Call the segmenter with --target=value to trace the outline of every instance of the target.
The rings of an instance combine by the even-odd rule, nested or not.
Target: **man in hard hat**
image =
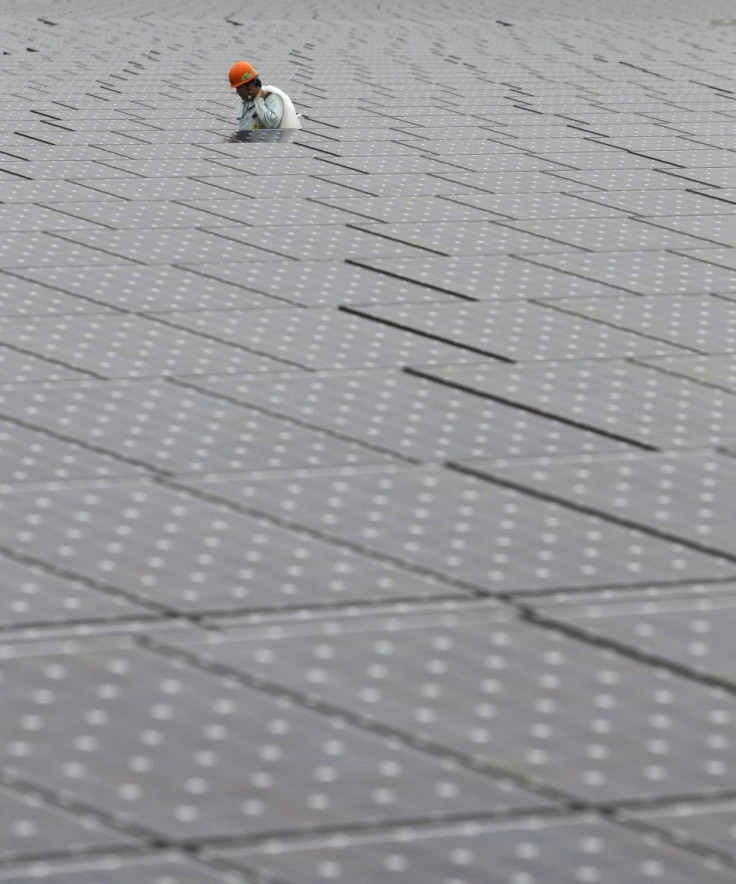
[[[231,88],[235,90],[243,102],[237,121],[239,130],[276,129],[301,129],[302,127],[291,100],[284,92],[273,86],[263,87],[257,72],[249,62],[239,61],[230,68],[229,75]]]

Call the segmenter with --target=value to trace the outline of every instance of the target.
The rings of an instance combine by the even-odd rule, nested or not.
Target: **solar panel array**
[[[736,23],[729,2],[650,2],[561,0],[391,0],[387,3],[276,0],[261,8],[200,0],[172,3],[2,0],[0,182],[0,635],[3,709],[0,745],[0,881],[70,884],[325,884],[635,884],[736,882],[736,672],[732,650],[736,613],[736,65]],[[293,98],[305,128],[235,138],[236,98],[227,90],[227,68],[242,57]]]

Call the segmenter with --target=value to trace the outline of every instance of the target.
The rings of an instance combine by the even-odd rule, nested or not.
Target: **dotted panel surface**
[[[695,259],[704,262],[708,270],[712,269],[711,265],[727,268],[732,271],[736,271],[736,258],[733,248],[721,248],[708,247],[704,248],[692,248],[685,250],[681,250],[683,256]]]
[[[672,674],[502,616],[474,611],[452,625],[447,619],[421,624],[394,618],[394,634],[387,634],[379,624],[335,625],[329,634],[314,635],[284,626],[278,637],[269,639],[267,630],[227,634],[199,647],[194,639],[174,640],[205,660],[226,664],[228,668],[286,686],[320,702],[335,704],[396,730],[416,732],[436,744],[495,765],[499,763],[520,774],[589,800],[677,793],[686,794],[704,773],[716,788],[732,788],[736,777],[736,751],[727,738],[736,709],[736,698]],[[636,745],[624,745],[618,729],[641,735]]]
[[[187,200],[195,199],[225,198],[230,192],[234,197],[279,199],[288,198],[314,198],[334,196],[343,196],[351,192],[351,183],[354,178],[369,179],[365,173],[353,174],[343,169],[344,174],[327,175],[322,171],[315,176],[286,175],[244,176],[234,171],[230,177],[225,177],[192,179],[189,183],[189,194],[186,185],[176,189],[177,195],[168,198]],[[325,164],[325,169],[329,174],[330,166]],[[424,176],[405,176],[411,178]]]
[[[4,205],[0,207],[0,231],[5,232],[37,231],[41,230],[45,232],[60,230],[94,229],[97,225],[77,217],[73,217],[66,213],[70,204],[62,203],[57,206],[63,206],[65,211],[58,211],[52,206],[47,207],[34,204]]]
[[[701,353],[732,353],[736,347],[736,311],[732,303],[725,299],[704,295],[652,297],[625,297],[601,299],[561,299],[552,305],[559,309],[603,322],[610,326],[640,332],[654,338],[693,349]]]
[[[368,174],[386,174],[390,175],[401,174],[417,174],[442,170],[443,166],[433,158],[420,155],[395,155],[393,156],[357,156],[336,158],[332,160],[328,160],[314,173],[320,175],[324,173],[331,174],[339,174],[339,170],[346,170],[350,173],[356,171]],[[535,162],[527,157],[527,161]]]
[[[0,485],[5,484],[88,478],[100,478],[140,474],[143,470],[119,460],[74,444],[66,438],[62,439],[0,418]],[[21,387],[24,399],[28,392]],[[58,430],[63,434],[63,427]]]
[[[487,884],[489,871],[501,882],[527,881],[566,884],[571,880],[616,884],[623,879],[638,884],[659,879],[678,884],[689,884],[696,880],[705,884],[722,884],[736,879],[733,869],[718,868],[695,854],[688,856],[659,839],[643,836],[598,819],[575,819],[558,821],[538,820],[531,822],[500,824],[468,824],[451,829],[403,830],[376,837],[342,835],[339,839],[275,845],[271,850],[239,849],[216,854],[241,868],[257,870],[268,880],[300,881],[304,884],[321,884],[325,881],[359,881],[363,884],[383,884],[387,881],[404,879],[440,884],[452,881],[467,884]]]
[[[602,190],[621,191],[650,189],[654,190],[679,189],[683,188],[683,180],[676,178],[674,169],[672,176],[660,169],[621,169],[607,170],[564,171],[550,171],[549,174],[555,176],[558,180],[558,189],[564,189],[564,182],[567,182],[567,188],[573,191],[577,191],[597,188]]]
[[[127,264],[100,268],[91,267],[69,268],[23,268],[22,274],[30,280],[34,280],[53,289],[85,297],[83,312],[107,312],[105,305],[135,312],[165,312],[184,309],[244,309],[279,306],[278,302],[243,288],[238,281],[222,281],[173,266],[161,265],[144,266]],[[80,312],[70,309],[61,312]]]
[[[571,253],[534,256],[534,262],[639,294],[667,295],[723,291],[728,292],[736,291],[736,269],[731,270],[693,259],[704,254],[702,249],[688,257],[664,251],[636,251],[612,252],[581,255]],[[705,257],[710,260],[713,249],[708,249]]]
[[[678,175],[685,181],[692,181],[699,185],[704,185],[709,187],[726,188],[733,188],[736,184],[736,168],[714,168],[706,166],[706,167],[688,169],[687,171],[682,170],[678,170]]]
[[[0,498],[0,543],[13,548],[17,553],[89,582],[99,581],[116,592],[124,592],[136,600],[172,611],[237,611],[313,604],[461,595],[462,590],[441,579],[435,579],[308,533],[295,531],[258,517],[155,485],[111,486],[99,490],[73,489],[19,492]]]
[[[121,170],[128,175],[136,175],[148,178],[191,178],[197,176],[228,176],[228,171],[212,156],[208,158],[189,158],[185,159],[159,158],[131,159],[112,157],[105,162],[106,167],[116,170]],[[223,156],[222,161],[227,162]]]
[[[555,218],[571,219],[576,218],[620,217],[622,213],[617,207],[609,207],[587,201],[598,197],[591,194],[568,195],[559,193],[507,194],[494,194],[477,192],[443,198],[446,201],[463,205],[515,220],[529,220]]]
[[[452,578],[467,581],[487,591],[518,592],[567,586],[587,586],[641,583],[661,577],[670,581],[698,576],[725,576],[736,571],[736,565],[659,538],[511,490],[447,472],[418,468],[380,471],[338,477],[270,478],[236,481],[232,477],[227,483],[191,480],[193,488],[201,487],[223,499],[246,504],[316,530],[328,531],[340,539]]]
[[[330,373],[291,375],[261,383],[255,378],[204,378],[191,381],[197,388],[344,435],[423,461],[462,457],[518,457],[622,450],[628,447],[624,443],[526,412],[505,404],[487,400],[404,373],[371,371],[336,375]]]
[[[459,387],[504,400],[512,400],[529,408],[650,447],[678,448],[728,444],[736,440],[736,399],[726,392],[646,367],[615,360],[586,362],[549,363],[539,365],[459,367],[423,367],[422,373]]]
[[[424,196],[463,193],[474,190],[465,183],[448,180],[446,176],[441,177],[427,174],[371,174],[361,173],[349,174],[346,169],[344,174],[336,174],[332,172],[321,173],[309,187],[312,195],[317,198],[338,196],[343,197],[353,192],[382,197]],[[249,185],[249,195],[265,195],[266,187],[260,187],[257,191],[253,185]],[[558,189],[557,184],[553,184],[551,189]],[[477,173],[465,173],[472,176]]]
[[[506,299],[540,297],[595,297],[608,294],[620,295],[622,291],[607,284],[561,272],[522,260],[512,255],[435,257],[430,255],[426,258],[379,259],[360,259],[358,263],[362,266],[390,276],[429,286],[442,291],[474,300]]]
[[[284,198],[285,199],[259,199],[237,200],[227,199],[195,200],[189,201],[187,205],[198,211],[198,225],[211,227],[217,224],[231,228],[234,222],[254,227],[258,230],[268,226],[318,225],[343,224],[353,219],[353,214],[348,207],[344,210],[304,200]]]
[[[106,161],[98,162],[90,160],[56,161],[50,160],[0,165],[0,171],[6,171],[30,180],[63,180],[78,179],[82,181],[102,177],[131,177],[131,172],[115,163],[115,159],[111,156]]]
[[[721,356],[665,357],[649,360],[643,359],[642,362],[662,371],[687,378],[730,391],[736,392],[736,356]]]
[[[109,201],[81,203],[58,203],[53,206],[61,218],[66,217],[68,229],[90,229],[92,224],[81,221],[75,225],[71,223],[74,218],[84,219],[98,226],[119,229],[162,228],[189,228],[206,225],[212,225],[213,219],[210,214],[172,201],[148,201],[139,203],[127,201]]]
[[[369,268],[333,261],[298,262],[285,261],[270,263],[265,267],[258,263],[249,265],[237,264],[212,264],[182,265],[214,279],[242,286],[303,307],[320,307],[356,303],[394,303],[447,300],[453,296],[410,281],[373,272]]]
[[[0,273],[0,316],[13,316],[22,315],[33,316],[53,314],[100,313],[110,312],[108,307],[96,303],[85,298],[71,297],[69,295],[32,280]],[[76,275],[76,267],[71,274]]]
[[[121,262],[113,256],[75,242],[71,242],[53,234],[28,232],[4,232],[0,245],[0,260],[5,269],[40,266],[98,265]],[[82,232],[67,231],[68,235],[82,235]],[[102,235],[94,231],[93,236]]]
[[[184,329],[136,316],[84,316],[64,318],[42,318],[35,320],[8,318],[0,319],[0,341],[107,377],[141,377],[160,375],[272,371],[283,367],[274,359],[192,334]],[[103,355],[99,350],[99,339],[105,340],[107,348]]]
[[[732,217],[735,210],[732,205],[719,199],[717,190],[701,194],[688,191],[674,190],[653,191],[649,190],[638,191],[618,191],[595,193],[577,193],[577,197],[600,207],[608,207],[641,216],[650,217],[687,215],[698,217],[705,215]],[[669,224],[672,218],[664,222]]]
[[[117,848],[137,843],[126,835],[108,830],[91,819],[81,820],[61,810],[47,806],[37,797],[0,788],[0,858],[6,860],[31,855],[62,853],[78,853],[90,849]]]
[[[172,838],[245,835],[308,827],[317,815],[322,825],[367,822],[379,814],[386,819],[411,819],[430,810],[430,816],[514,807],[546,806],[549,802],[513,785],[451,763],[320,714],[286,698],[149,651],[123,647],[117,649],[17,656],[4,661],[16,687],[6,698],[6,708],[17,724],[10,727],[10,741],[0,753],[10,772],[101,807],[117,819]],[[66,708],[68,717],[38,712],[41,693],[50,704]]]
[[[562,243],[572,244],[589,250],[610,252],[652,249],[656,250],[682,248],[697,248],[703,244],[696,237],[702,233],[691,225],[679,233],[677,228],[669,228],[650,225],[634,219],[604,218],[570,219],[536,220],[531,223],[527,220],[515,222],[515,226]],[[523,251],[532,251],[531,247]]]
[[[471,205],[464,206],[436,196],[423,196],[403,198],[356,196],[351,196],[320,199],[321,203],[346,212],[384,222],[415,222],[419,223],[434,222],[438,223],[487,220],[489,215],[482,209],[475,208]]]
[[[81,621],[101,621],[122,618],[140,618],[155,614],[155,609],[136,604],[118,594],[99,591],[79,580],[72,580],[36,565],[12,559],[2,554],[0,558],[0,624],[1,628]]]
[[[695,192],[724,202],[726,211],[734,211],[729,207],[733,205],[736,199],[736,188],[719,187],[715,188],[697,183],[691,184],[689,181],[687,186]]]
[[[248,242],[240,242],[197,229],[173,229],[157,231],[154,237],[148,229],[133,230],[68,232],[66,237],[101,250],[100,254],[109,254],[110,260],[106,263],[120,263],[122,259],[131,259],[142,263],[165,264],[183,261],[223,262],[234,261],[266,261],[274,258],[269,253]]]
[[[449,14],[444,0],[269,0],[178,0],[174,11],[146,0],[107,5],[96,0],[3,0],[0,162],[0,650],[3,708],[0,730],[0,881],[75,884],[309,884],[343,880],[359,884],[632,884],[736,881],[732,831],[735,596],[736,308],[733,8],[725,0],[531,0],[468,0]],[[303,128],[235,133],[239,99],[228,87],[227,69],[243,55],[292,98]]]
[[[308,260],[334,260],[339,258],[402,257],[423,256],[429,253],[430,245],[406,243],[389,237],[388,225],[381,225],[381,233],[387,229],[386,235],[375,235],[371,229],[353,229],[348,226],[311,226],[265,227],[261,229],[236,227],[220,228],[220,235],[247,244],[251,244],[277,256]],[[213,259],[204,257],[205,262]]]
[[[343,128],[340,132],[340,140],[328,144],[323,140],[316,138],[308,141],[309,145],[320,148],[320,154],[326,160],[333,162],[343,162],[338,158],[351,157],[381,157],[385,156],[398,157],[416,154],[414,146],[400,142],[400,133],[396,135],[396,140],[390,138],[384,130],[378,129],[373,133],[358,132],[348,133]],[[302,134],[299,138],[299,144],[306,144],[309,137]],[[482,141],[483,145],[490,145],[489,141]],[[431,151],[421,151],[425,153],[434,153]],[[351,135],[355,140],[351,141]]]
[[[148,884],[152,882],[165,884],[212,884],[216,882],[229,883],[227,875],[208,868],[187,858],[155,855],[150,857],[132,858],[124,854],[117,856],[113,854],[98,858],[77,859],[73,862],[37,862],[21,868],[12,866],[5,872],[0,869],[0,881],[19,882],[51,881],[55,884]],[[238,879],[238,884],[255,884],[255,880],[244,876]]]
[[[536,193],[559,192],[566,190],[575,191],[590,186],[587,181],[582,186],[553,177],[550,173],[540,171],[483,173],[470,171],[453,171],[449,170],[435,173],[440,180],[443,193],[452,193],[447,184],[453,184],[460,188],[481,190],[493,193]]]
[[[736,671],[730,650],[734,624],[736,600],[732,591],[704,593],[695,598],[651,599],[643,601],[609,601],[602,604],[571,604],[558,609],[548,609],[544,615],[550,620],[567,624],[596,638],[632,648],[726,683],[736,683]]]
[[[168,200],[215,199],[222,198],[232,191],[227,187],[228,179],[222,178],[208,180],[170,177],[154,178],[118,178],[110,177],[106,179],[96,179],[87,185],[88,199],[98,201],[106,195],[109,199],[116,198],[138,202]],[[74,196],[62,197],[56,201],[74,201]],[[44,197],[44,203],[49,201]],[[218,186],[218,182],[224,186]]]
[[[626,152],[622,150],[606,152],[602,151],[580,153],[573,151],[565,152],[562,145],[555,145],[551,138],[548,143],[535,150],[535,154],[545,159],[548,164],[546,168],[550,171],[554,170],[554,164],[559,164],[560,171],[571,167],[579,169],[593,169],[598,170],[645,169],[651,167],[652,161],[648,157]]]
[[[416,331],[433,338],[461,344],[499,358],[514,362],[559,359],[600,359],[644,355],[656,355],[672,351],[672,347],[664,342],[599,323],[592,323],[546,306],[521,302],[504,302],[496,304],[448,304],[385,306],[354,308],[360,315],[374,317],[389,325]]]
[[[184,313],[170,313],[166,320],[184,329],[190,329],[223,342],[252,348],[257,351],[307,369],[331,369],[378,368],[409,364],[465,363],[483,361],[482,355],[463,348],[374,322],[364,318],[337,311],[289,309],[285,310],[249,312],[231,311]]]
[[[51,203],[61,202],[90,201],[101,199],[99,193],[79,183],[62,180],[58,181],[21,181],[13,180],[0,181],[0,202],[10,204]]]
[[[260,156],[258,164],[258,170],[253,169],[248,159],[229,159],[223,158],[214,163],[208,163],[209,168],[195,174],[205,177],[235,177],[240,178],[293,175],[302,178],[320,173],[331,168],[331,164],[319,158],[278,156]]]
[[[52,362],[33,355],[22,350],[0,345],[0,383],[24,383],[38,381],[62,380],[75,378],[82,379],[88,375],[80,371],[76,371],[57,362]]]
[[[736,836],[734,832],[733,822],[736,805],[733,801],[712,802],[704,801],[690,803],[684,802],[657,810],[625,813],[625,819],[633,821],[634,825],[650,827],[676,837],[680,843],[690,843],[700,846],[704,846],[710,851],[716,851],[732,862],[736,855]]]
[[[664,217],[656,219],[658,227],[666,231],[670,230],[677,231],[707,240],[713,243],[729,246],[733,243],[734,214],[710,214],[702,217],[695,215],[685,215],[673,217]],[[675,245],[674,241],[667,247],[687,249],[697,249],[698,245],[682,246]]]
[[[448,170],[443,166],[450,166],[472,171],[488,173],[507,172],[520,172],[535,171],[547,169],[565,168],[564,160],[562,165],[522,153],[513,153],[509,152],[486,155],[480,154],[459,156],[455,156],[450,160],[441,160],[440,173]]]
[[[608,514],[736,556],[736,539],[732,530],[736,504],[730,492],[736,473],[736,459],[713,453],[686,453],[676,455],[648,454],[625,455],[586,462],[527,465],[523,467],[503,465],[491,468],[498,476],[556,497],[562,497],[584,507]],[[472,468],[484,469],[483,464],[475,463]]]
[[[498,224],[486,222],[436,222],[418,223],[384,223],[379,226],[360,224],[361,229],[376,232],[381,236],[423,247],[444,255],[483,255],[526,252],[567,251],[572,247],[568,244],[564,245]],[[696,241],[690,240],[690,245]]]
[[[221,472],[232,470],[267,470],[380,463],[392,460],[391,456],[244,406],[208,396],[196,391],[154,381],[131,384],[92,382],[82,389],[78,385],[34,390],[31,396],[22,388],[0,390],[0,408],[19,420],[143,463],[168,473]],[[103,476],[125,471],[125,465],[116,459],[90,456],[74,470],[82,449],[30,431],[11,441],[26,448],[27,466],[21,452],[3,451],[3,438],[10,442],[10,434],[0,422],[0,480],[34,478],[32,471],[38,460],[49,461],[56,442],[58,465],[51,476],[68,477],[86,468],[84,475]],[[28,475],[7,473],[13,461],[13,453]]]

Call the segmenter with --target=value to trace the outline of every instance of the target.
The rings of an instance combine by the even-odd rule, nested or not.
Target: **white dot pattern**
[[[731,355],[720,356],[664,357],[652,359],[641,359],[642,362],[667,373],[697,381],[732,392],[736,391],[736,358]]]
[[[245,346],[276,359],[284,360],[306,369],[333,370],[392,367],[398,364],[431,364],[479,362],[484,359],[483,355],[449,344],[333,310],[280,309],[276,310],[172,313],[167,316],[167,321],[182,328],[205,334],[225,343]]]
[[[352,465],[393,461],[392,457],[265,413],[178,387],[173,389],[157,380],[133,384],[93,382],[81,387],[34,390],[29,403],[26,389],[0,391],[0,400],[6,413],[50,431],[73,438],[170,473],[213,472]],[[90,455],[76,470],[86,469],[82,475],[109,475],[126,469],[118,461]],[[52,475],[62,478],[72,475],[81,450],[58,442],[62,462]],[[27,437],[11,440],[33,452],[34,434],[26,430]],[[14,452],[3,452],[3,426],[0,422],[0,479],[3,455],[12,462]],[[35,460],[27,456],[26,472],[32,470]],[[31,476],[20,473],[12,477],[17,481]],[[37,438],[50,445],[39,433]],[[40,440],[35,446],[43,451]]]
[[[731,871],[710,867],[700,856],[680,856],[677,849],[653,838],[647,841],[622,828],[593,819],[549,823],[541,819],[528,823],[493,826],[470,824],[454,829],[434,829],[423,832],[407,829],[381,837],[315,841],[290,845],[276,844],[268,850],[230,849],[219,854],[244,869],[256,868],[268,880],[299,880],[307,884],[355,881],[376,884],[392,881],[420,880],[429,884],[487,884],[490,869],[495,879],[504,884],[542,884],[546,882],[603,882],[613,884],[622,877],[635,882],[665,881],[687,884],[694,880],[715,884],[732,881]]]
[[[211,227],[215,225],[231,227],[233,222],[250,226],[259,229],[269,226],[318,225],[343,224],[347,218],[344,211],[304,200],[284,198],[279,200],[263,199],[253,199],[237,201],[229,199],[191,200],[186,205],[200,211],[198,218],[200,226]]]
[[[546,613],[553,620],[571,624],[594,636],[616,641],[631,648],[669,661],[674,665],[685,665],[693,671],[726,681],[733,681],[735,674],[729,651],[733,627],[734,611],[733,585],[729,584],[718,592],[704,586],[697,598],[648,599],[644,601],[626,601],[601,604],[572,604],[561,607],[550,606]]]
[[[7,860],[43,853],[78,853],[91,849],[112,849],[134,844],[134,839],[126,834],[108,829],[92,817],[78,818],[61,809],[48,807],[40,796],[35,796],[31,793],[15,792],[0,786],[0,819],[2,823],[2,833],[0,837],[0,859]]]
[[[673,448],[728,444],[736,434],[736,414],[731,410],[735,399],[727,392],[647,367],[616,360],[597,362],[546,363],[541,365],[458,367],[429,367],[422,371],[469,390],[513,400],[553,416],[563,418],[644,444]]]
[[[46,207],[33,204],[15,204],[10,206],[0,206],[0,229],[4,232],[36,231],[40,229],[48,231],[71,229],[85,229],[94,227],[93,223],[54,210],[53,205]]]
[[[39,266],[99,265],[118,263],[120,259],[81,244],[70,245],[69,241],[61,239],[61,236],[48,233],[22,232],[9,232],[5,231],[0,242],[0,259],[5,269]],[[79,235],[83,232],[74,232],[68,231],[67,234]]]
[[[582,219],[563,219],[527,221],[522,222],[525,230],[561,242],[592,250],[608,252],[653,249],[651,250],[696,248],[703,245],[694,235],[689,235],[637,220],[624,218],[586,218]],[[687,228],[689,233],[695,233],[691,228]]]
[[[411,617],[391,619],[389,633],[381,622],[333,625],[327,634],[316,635],[283,627],[271,639],[267,630],[230,635],[194,650],[204,658],[291,688],[405,732],[411,732],[444,747],[549,782],[575,796],[602,801],[630,796],[647,797],[688,792],[705,777],[715,788],[733,781],[734,747],[728,737],[736,714],[736,699],[731,695],[533,626],[514,622],[497,613],[474,610],[459,615],[455,621],[415,623]],[[636,732],[635,745],[623,735]],[[191,638],[178,641],[192,648]]]
[[[0,881],[4,880],[20,882],[51,881],[55,884],[140,884],[212,884],[250,884],[252,879],[211,869],[183,855],[167,854],[131,859],[129,855],[110,853],[99,858],[91,857],[72,860],[36,861],[22,868],[11,868],[8,878],[0,871]]]
[[[657,223],[670,224],[674,219],[670,217],[660,219],[660,216],[672,216],[687,215],[700,224],[703,215],[733,215],[731,204],[718,199],[716,190],[700,193],[678,190],[669,190],[653,191],[648,189],[641,190],[598,192],[591,191],[577,194],[580,198],[600,206],[610,207],[637,215],[658,218]],[[673,152],[667,151],[668,156]]]
[[[126,475],[131,476],[143,474],[142,468],[122,463],[117,459],[76,445],[66,440],[55,438],[5,420],[0,420],[0,486],[25,483],[84,478],[101,478]]]
[[[90,371],[105,377],[143,377],[171,375],[272,371],[284,367],[280,363],[264,355],[195,335],[182,328],[173,328],[167,324],[132,315],[98,316],[83,315],[79,317],[26,319],[0,318],[0,336],[16,346],[83,371]],[[108,347],[101,358],[99,351],[99,341],[102,337]]]
[[[386,222],[416,223],[488,220],[488,214],[484,210],[433,196],[424,196],[400,198],[386,197],[370,197],[357,195],[353,197],[339,197],[322,199],[320,203],[336,207],[340,210],[355,213],[356,221],[365,218]]]
[[[727,856],[733,854],[736,835],[733,822],[733,815],[736,808],[733,801],[680,802],[657,810],[627,813],[626,818],[634,821],[635,825],[647,825],[675,836],[680,843],[691,843],[698,846],[702,845],[712,851],[718,851]]]
[[[520,410],[504,403],[481,399],[461,390],[438,386],[422,378],[392,371],[374,371],[348,374],[314,373],[284,376],[262,382],[256,378],[207,378],[192,380],[198,388],[370,443],[403,455],[424,461],[497,456],[520,457],[627,449],[624,443]]]
[[[42,624],[60,624],[83,621],[88,622],[146,618],[154,615],[155,609],[136,604],[121,595],[99,591],[81,581],[68,579],[46,569],[2,556],[0,560],[0,628],[19,627],[29,627]],[[9,630],[5,635],[6,640],[13,637]]]
[[[556,587],[562,578],[567,586],[585,586],[642,583],[665,576],[673,580],[697,576],[724,576],[735,571],[731,563],[589,515],[563,510],[559,506],[518,492],[447,472],[412,467],[334,478],[269,478],[205,485],[218,495],[330,533],[339,538],[459,580],[469,581],[486,591],[516,592]],[[524,556],[512,555],[514,546],[524,548]]]
[[[293,704],[288,700],[141,649],[119,649],[111,654],[109,650],[5,659],[5,674],[18,687],[6,693],[6,708],[14,720],[2,756],[10,776],[42,778],[47,785],[85,802],[93,802],[121,823],[136,824],[173,838],[267,832],[305,828],[319,820],[322,825],[367,822],[376,817],[400,819],[421,815],[431,802],[437,815],[487,810],[493,807],[544,807],[548,802],[508,783],[442,760]],[[64,719],[54,712],[62,707],[68,711]]]
[[[564,245],[554,242],[549,238],[537,237],[530,233],[486,221],[448,222],[435,221],[418,223],[383,223],[379,225],[359,224],[361,228],[398,241],[422,247],[444,255],[481,255],[530,252],[535,253],[550,251],[568,251],[576,246],[571,244],[572,238]],[[682,245],[697,244],[697,240],[685,239]]]
[[[562,270],[608,285],[613,285],[634,293],[658,295],[685,294],[707,292],[731,292],[736,290],[736,272],[697,260],[691,251],[688,256],[653,250],[599,253],[588,255],[580,255],[571,253],[534,256],[534,263]]]
[[[673,348],[661,341],[598,322],[593,323],[554,308],[557,304],[541,305],[525,302],[466,304],[396,305],[359,308],[360,314],[374,317],[391,325],[418,331],[429,336],[463,345],[515,362],[560,359],[600,359],[665,354]]]
[[[0,203],[0,882],[71,884],[613,884],[736,883],[734,715],[736,364],[735,332],[733,10],[727,0],[630,0],[464,1],[275,0],[256,10],[222,0],[178,0],[175,15],[144,0],[37,2],[3,0]],[[233,132],[240,103],[225,75],[242,53],[294,101],[303,129]]]
[[[730,300],[706,295],[672,296],[664,299],[655,296],[647,297],[621,297],[602,299],[562,299],[554,303],[555,307],[599,321],[615,327],[640,332],[648,336],[693,349],[701,353],[731,353],[736,347],[736,313]]]
[[[381,174],[351,173],[345,169],[344,174],[331,172],[326,165],[326,171],[317,176],[319,186],[314,195],[318,198],[336,196],[344,196],[343,190],[347,188],[370,195],[382,197],[424,196],[454,193],[465,193],[470,189],[467,184],[450,179],[446,173],[441,178],[424,174],[385,173]],[[264,187],[257,187],[249,182],[248,187],[249,196],[264,195]],[[554,182],[549,189],[559,190],[558,182]],[[471,176],[476,173],[464,173]]]
[[[607,217],[618,217],[622,214],[616,207],[608,208],[590,201],[597,198],[597,194],[588,193],[577,195],[554,193],[510,194],[494,194],[480,192],[452,196],[442,200],[480,209],[512,220],[523,219],[563,218],[568,219],[578,217],[588,218]]]
[[[194,229],[174,229],[157,231],[154,237],[148,229],[132,230],[75,231],[65,234],[69,239],[100,250],[100,254],[109,254],[108,263],[117,263],[122,259],[131,259],[141,262],[155,264],[173,263],[186,260],[222,262],[252,260],[268,261],[274,256],[247,243],[238,243],[229,238],[222,237],[206,231]]]
[[[500,255],[496,257],[464,256],[388,259],[361,259],[361,265],[411,281],[435,287],[440,290],[475,300],[480,300],[546,297],[594,296],[611,294],[620,295],[622,291],[604,283],[559,272],[552,268],[541,267],[511,255]]]
[[[498,475],[508,478],[515,476],[515,482],[555,496],[562,496],[588,508],[632,521],[729,554],[736,554],[736,540],[731,529],[734,516],[734,502],[731,489],[736,477],[736,459],[718,454],[684,453],[675,455],[647,454],[627,455],[573,464],[536,464],[521,471],[513,466],[498,466]]]
[[[86,267],[74,268],[23,268],[23,277],[49,287],[48,292],[58,290],[74,295],[88,296],[90,300],[77,299],[77,309],[62,312],[106,312],[105,304],[120,309],[155,313],[186,309],[243,309],[277,306],[277,302],[243,288],[236,282],[221,281],[172,266],[118,264],[99,268]]]
[[[267,274],[259,264],[198,264],[191,267],[208,278],[204,282],[213,279],[240,286],[278,298],[297,306],[312,307],[336,306],[347,303],[357,303],[419,301],[436,301],[453,296],[428,289],[423,285],[375,273],[367,268],[331,261],[298,262],[287,260],[269,263]]]
[[[432,579],[338,545],[154,485],[143,484],[136,486],[113,486],[97,491],[80,490],[50,491],[40,495],[20,493],[0,498],[0,540],[27,556],[42,548],[44,562],[89,581],[98,582],[141,599],[164,604],[176,611],[237,611],[313,604],[319,601],[366,601],[464,594],[441,579]]]
[[[356,258],[417,256],[422,257],[429,252],[412,244],[389,238],[390,230],[385,237],[372,235],[370,231],[354,229],[346,226],[331,227],[294,225],[286,227],[245,228],[241,227],[219,228],[221,237],[256,246],[270,254],[290,258],[310,260],[332,260],[344,256],[351,259]],[[203,255],[201,260],[210,261],[219,259]],[[389,226],[381,225],[381,232]]]

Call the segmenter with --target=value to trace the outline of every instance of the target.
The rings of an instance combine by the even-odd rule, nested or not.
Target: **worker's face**
[[[247,83],[241,85],[236,88],[236,92],[243,101],[248,101],[258,96],[259,88],[254,85],[255,80],[252,80]]]

